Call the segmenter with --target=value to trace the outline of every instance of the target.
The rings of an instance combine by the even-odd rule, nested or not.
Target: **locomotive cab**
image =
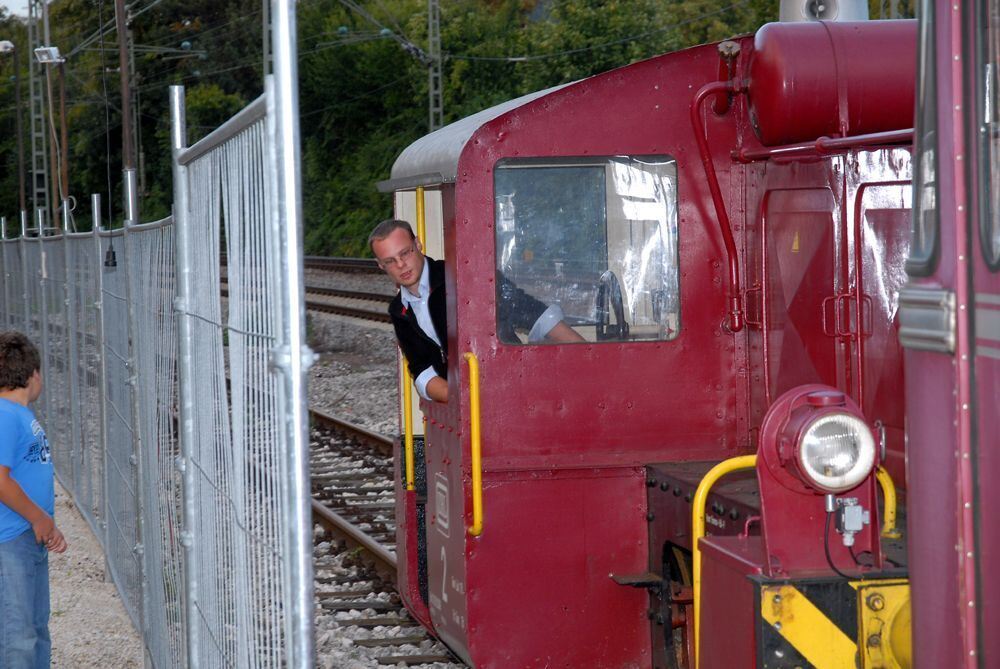
[[[767,420],[790,392],[806,407],[810,396],[827,392],[871,434],[874,456],[902,484],[901,369],[895,335],[895,309],[909,223],[909,151],[906,121],[850,117],[853,101],[833,101],[841,133],[830,149],[781,134],[770,147],[760,135],[777,113],[754,104],[753,93],[775,76],[801,78],[801,73],[752,69],[776,51],[760,34],[658,57],[499,105],[430,134],[403,151],[381,189],[395,193],[396,215],[417,224],[431,256],[446,259],[449,403],[404,400],[397,454],[397,542],[400,590],[412,614],[475,667],[694,667],[691,556],[705,549],[701,637],[740,628],[736,639],[711,645],[701,667],[750,667],[781,619],[761,618],[760,593],[796,579],[834,577],[836,601],[844,602],[844,582],[817,553],[815,522],[832,503],[840,520],[849,516],[867,577],[901,575],[881,550],[874,474],[869,470],[838,502],[812,490],[784,511],[763,515],[764,472],[735,474],[703,494],[709,536],[700,540],[691,516],[703,478],[719,463],[756,452]],[[890,69],[912,70],[913,26],[875,26],[875,22],[850,28],[892,55]],[[815,46],[788,37],[783,28],[770,31],[782,62]],[[781,562],[781,542],[804,544],[808,559]],[[848,33],[818,24],[791,31],[827,30],[832,44]],[[842,541],[833,550],[838,565],[854,555]]]

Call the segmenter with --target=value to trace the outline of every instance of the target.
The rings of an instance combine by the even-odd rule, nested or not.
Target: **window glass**
[[[922,0],[919,13],[920,25],[917,88],[917,116],[914,179],[914,208],[912,239],[907,269],[910,275],[926,275],[932,271],[937,244],[938,222],[936,163],[937,144],[936,129],[936,81],[933,0]]]
[[[978,97],[977,112],[981,145],[979,153],[979,179],[980,197],[981,243],[986,262],[996,270],[1000,264],[1000,88],[1000,0],[982,0],[978,3],[980,20],[977,24],[980,30],[976,63]]]
[[[679,329],[679,305],[677,227],[677,173],[675,160],[665,157],[614,157],[598,159],[520,160],[499,162],[495,171],[495,208],[498,338],[507,343],[570,343],[574,341],[624,341],[673,339]]]

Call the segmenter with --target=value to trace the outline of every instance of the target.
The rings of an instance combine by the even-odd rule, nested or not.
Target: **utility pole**
[[[270,38],[271,30],[271,4],[270,0],[262,0],[262,34],[263,74],[264,77],[271,74],[273,65],[272,63],[271,42]]]
[[[138,190],[135,157],[133,121],[132,113],[128,50],[127,44],[128,38],[124,0],[115,0],[115,13],[119,52],[120,82],[122,101],[121,107],[122,125],[122,147],[124,219],[133,223],[139,223]]]
[[[19,205],[22,219],[25,215],[26,209],[25,175],[22,117],[21,100],[21,79],[16,49],[13,54],[15,83],[15,122],[17,138],[18,166],[19,200]],[[28,57],[30,68],[30,53]]]
[[[428,47],[429,123],[429,130],[432,132],[443,125],[442,63],[440,33],[440,9],[439,0],[428,0]]]
[[[69,173],[68,126],[66,104],[65,59],[61,59],[58,65],[60,103],[60,137],[61,159],[60,163],[61,191],[61,197],[63,201],[69,200]]]
[[[39,33],[40,25],[47,23],[47,8],[43,0],[29,0],[28,42],[29,102],[29,124],[31,143],[31,187],[33,215],[30,220],[45,221],[49,219],[48,202],[48,184],[47,151],[48,133],[46,129],[43,86],[41,79],[42,65],[29,55],[42,44]]]
[[[51,71],[50,66],[44,63],[48,106],[48,128],[50,132],[49,153],[52,189],[51,193],[50,224],[55,227],[57,213],[59,206],[59,175],[57,171],[59,163],[58,159],[55,133],[54,110],[55,105],[51,79]],[[45,45],[49,44],[48,38]],[[44,234],[40,231],[40,235]]]

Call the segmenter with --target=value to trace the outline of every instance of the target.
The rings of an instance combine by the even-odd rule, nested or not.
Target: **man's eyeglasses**
[[[377,259],[378,266],[383,270],[399,266],[406,262],[416,250],[415,244],[412,244],[395,256]]]

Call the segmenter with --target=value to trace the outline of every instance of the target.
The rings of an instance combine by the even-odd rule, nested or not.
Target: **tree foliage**
[[[427,18],[427,0],[358,0],[373,21],[351,10],[338,0],[309,0],[298,3],[299,72],[305,238],[307,253],[355,255],[366,253],[364,241],[372,223],[391,214],[391,198],[374,190],[374,182],[387,177],[395,157],[428,130]],[[578,79],[668,51],[752,31],[778,16],[775,0],[440,0],[445,122],[450,122],[516,96]],[[137,0],[130,5],[143,221],[169,214],[172,198],[169,133],[168,85],[186,85],[189,142],[196,141],[262,92],[262,0]],[[70,138],[70,192],[85,203],[92,192],[104,194],[112,220],[121,214],[121,119],[117,45],[113,0],[60,0],[51,5],[52,42],[66,55]],[[0,78],[0,212],[11,217],[17,210],[13,85],[7,75]],[[12,39],[19,48],[24,97],[27,101],[25,26],[0,8],[0,39]],[[86,229],[87,207],[77,207],[76,217]],[[108,21],[112,28],[100,39],[89,40]],[[10,73],[12,64],[0,56],[0,72]],[[887,8],[872,2],[873,18]],[[910,0],[901,9],[912,13]]]

